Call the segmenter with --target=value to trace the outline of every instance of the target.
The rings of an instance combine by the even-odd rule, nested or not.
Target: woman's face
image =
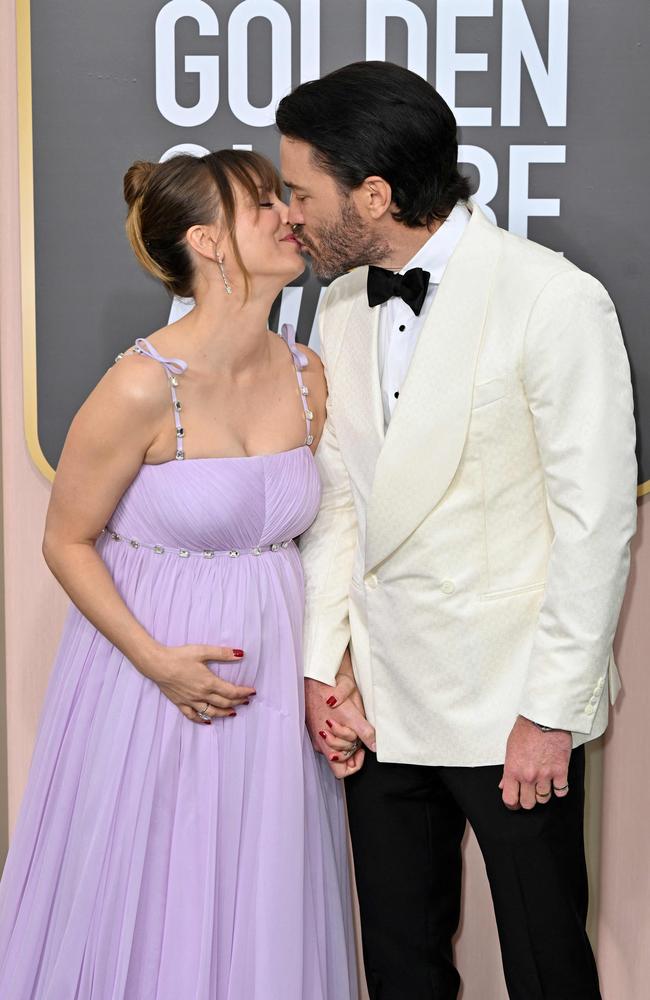
[[[236,207],[236,235],[241,258],[254,284],[263,278],[276,278],[282,286],[299,276],[305,270],[305,263],[300,251],[300,245],[293,233],[288,221],[288,206],[283,203],[274,192],[258,188],[258,199],[252,199],[249,193],[240,188],[237,192]],[[236,266],[233,254],[227,254],[224,266],[227,273],[229,261],[233,272]]]

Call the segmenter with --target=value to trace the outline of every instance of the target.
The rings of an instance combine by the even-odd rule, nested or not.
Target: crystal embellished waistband
[[[207,549],[201,550],[193,550],[186,548],[178,548],[148,543],[121,535],[107,526],[102,532],[117,542],[125,542],[135,549],[142,548],[148,549],[159,555],[175,555],[182,558],[197,557],[209,559],[219,555],[235,558],[244,555],[258,556],[265,552],[276,552],[283,549],[287,549],[292,540],[285,540],[281,542],[267,545],[244,549],[216,550]]]

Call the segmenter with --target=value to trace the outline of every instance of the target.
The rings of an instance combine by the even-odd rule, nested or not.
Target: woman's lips
[[[283,238],[282,238],[281,242],[291,242],[295,244],[300,247],[302,245],[294,234],[289,234]]]

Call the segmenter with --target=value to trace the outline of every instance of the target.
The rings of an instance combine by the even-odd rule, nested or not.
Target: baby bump
[[[281,711],[297,711],[302,698],[302,633],[304,610],[304,588],[301,562],[297,546],[292,542],[285,549],[263,552],[259,555],[219,556],[209,559],[158,555],[147,550],[104,544],[103,556],[123,599],[137,619],[157,641],[168,646],[198,644],[242,649],[245,657],[235,662],[209,664],[211,669],[226,680],[255,687],[258,693],[255,700]]]

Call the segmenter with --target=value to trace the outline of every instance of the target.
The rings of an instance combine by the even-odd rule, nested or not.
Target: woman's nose
[[[282,224],[285,225],[289,224],[289,207],[282,201],[278,200],[276,207]]]

